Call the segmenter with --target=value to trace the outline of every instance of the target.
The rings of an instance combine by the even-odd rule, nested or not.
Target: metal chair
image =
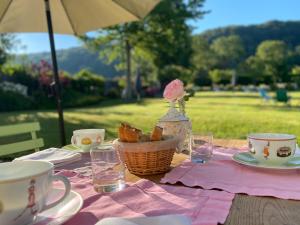
[[[259,89],[259,93],[261,97],[264,101],[268,101],[272,99],[272,97],[268,95],[267,91],[264,89]]]
[[[22,141],[6,144],[0,144],[0,156],[3,156],[21,152],[34,149],[35,151],[39,151],[39,148],[44,146],[44,142],[42,138],[37,138],[36,132],[40,130],[40,124],[37,122],[34,122],[30,123],[25,123],[14,125],[12,125],[0,126],[0,138],[19,135],[21,134],[30,133],[31,135],[31,139],[29,140]]]
[[[290,95],[289,97],[286,90],[281,88],[282,89],[278,89],[276,92],[276,98],[275,98],[277,102],[279,102],[288,103],[291,98]]]

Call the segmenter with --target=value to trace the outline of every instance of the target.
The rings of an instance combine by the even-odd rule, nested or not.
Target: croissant
[[[125,142],[127,141],[125,134],[125,128],[122,124],[118,129],[118,136],[120,141]]]
[[[142,131],[138,129],[129,127],[125,127],[124,129],[125,133],[125,137],[127,142],[139,142],[140,138],[142,134]]]
[[[152,141],[158,141],[162,140],[162,138],[163,128],[159,127],[160,126],[155,126],[152,132],[150,139]]]

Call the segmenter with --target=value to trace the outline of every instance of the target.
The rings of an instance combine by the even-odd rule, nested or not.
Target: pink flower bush
[[[182,81],[178,79],[175,79],[166,86],[164,91],[163,96],[166,100],[171,101],[175,101],[180,99],[184,97],[185,93],[184,89],[184,85]]]

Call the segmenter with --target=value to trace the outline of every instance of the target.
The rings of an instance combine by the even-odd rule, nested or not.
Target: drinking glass
[[[103,144],[92,148],[90,152],[91,156],[92,171],[93,179],[93,183],[95,191],[101,193],[121,191],[125,186],[125,169],[123,165],[115,148],[111,145],[107,144]]]
[[[194,134],[190,136],[189,141],[190,158],[191,162],[198,163],[204,163],[210,160],[212,156],[213,152],[213,137],[212,133],[203,133],[201,134]]]

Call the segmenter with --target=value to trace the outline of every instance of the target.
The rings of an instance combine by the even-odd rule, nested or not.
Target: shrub
[[[34,108],[37,109],[55,109],[56,107],[56,101],[54,96],[49,96],[46,92],[39,89],[37,90],[36,90],[32,93],[32,97],[34,101]]]
[[[98,95],[90,95],[81,93],[72,89],[67,89],[63,91],[63,106],[67,108],[68,107],[74,107],[85,106],[99,103],[102,99],[103,101],[103,97]]]
[[[187,89],[186,90],[187,96],[190,97],[194,97],[196,92],[193,88],[189,88]]]
[[[8,91],[4,91],[0,89],[0,111],[4,112],[7,111],[21,110],[25,110],[33,108],[33,101],[29,98],[23,95],[16,92]]]
[[[212,85],[212,81],[210,77],[209,76],[208,71],[204,70],[198,70],[200,71],[196,71],[194,76],[193,83],[196,85],[201,87],[206,86],[210,86]]]
[[[72,82],[72,87],[76,90],[82,92],[86,94],[90,94],[101,95],[103,96],[104,92],[104,84],[105,80],[103,76],[98,75],[94,74],[89,71],[85,69],[83,69],[76,74]]]
[[[29,70],[22,66],[7,66],[3,67],[1,76],[0,87],[1,94],[0,99],[1,100],[0,111],[4,111],[34,109],[56,109],[56,102],[52,87],[51,86],[53,79],[51,68],[44,60],[39,64],[34,66]],[[103,77],[94,74],[87,70],[82,70],[73,77],[72,77],[65,73],[60,72],[59,77],[62,87],[62,98],[64,107],[74,107],[95,104],[102,100],[104,95],[104,89],[105,81]],[[109,89],[108,97],[120,97],[120,92],[117,87],[114,89]],[[26,90],[28,86],[28,91]]]
[[[120,90],[122,89],[114,87],[112,88],[110,88],[107,92],[105,96],[109,98],[114,98],[112,99],[116,98],[120,98],[121,96],[121,92]]]
[[[244,85],[248,85],[253,83],[254,81],[253,82],[253,77],[247,76],[238,76],[237,79],[237,84]]]
[[[231,80],[233,73],[233,71],[231,70],[227,70],[216,69],[209,71],[209,75],[214,84],[229,84]]]
[[[192,81],[192,72],[188,69],[178,65],[169,65],[167,66],[166,66],[161,70],[158,73],[158,78],[161,84],[162,88],[163,88],[171,81],[175,79],[179,79],[183,81],[186,84]]]
[[[14,92],[20,94],[24,96],[27,96],[27,89],[29,89],[25,86],[21,84],[12,83],[12,82],[5,81],[0,83],[0,89],[4,91],[9,91]]]
[[[4,80],[18,84],[20,84],[26,86],[28,89],[28,94],[31,95],[31,93],[39,87],[38,78],[31,75],[29,71],[23,66],[17,65],[5,65],[2,69],[3,76],[2,80]]]
[[[161,98],[160,93],[161,95],[160,91],[160,87],[154,85],[152,86],[146,87],[144,90],[145,97],[156,97],[160,96]]]
[[[300,84],[300,66],[296,66],[292,68],[291,73],[291,80],[298,85],[299,88]]]

